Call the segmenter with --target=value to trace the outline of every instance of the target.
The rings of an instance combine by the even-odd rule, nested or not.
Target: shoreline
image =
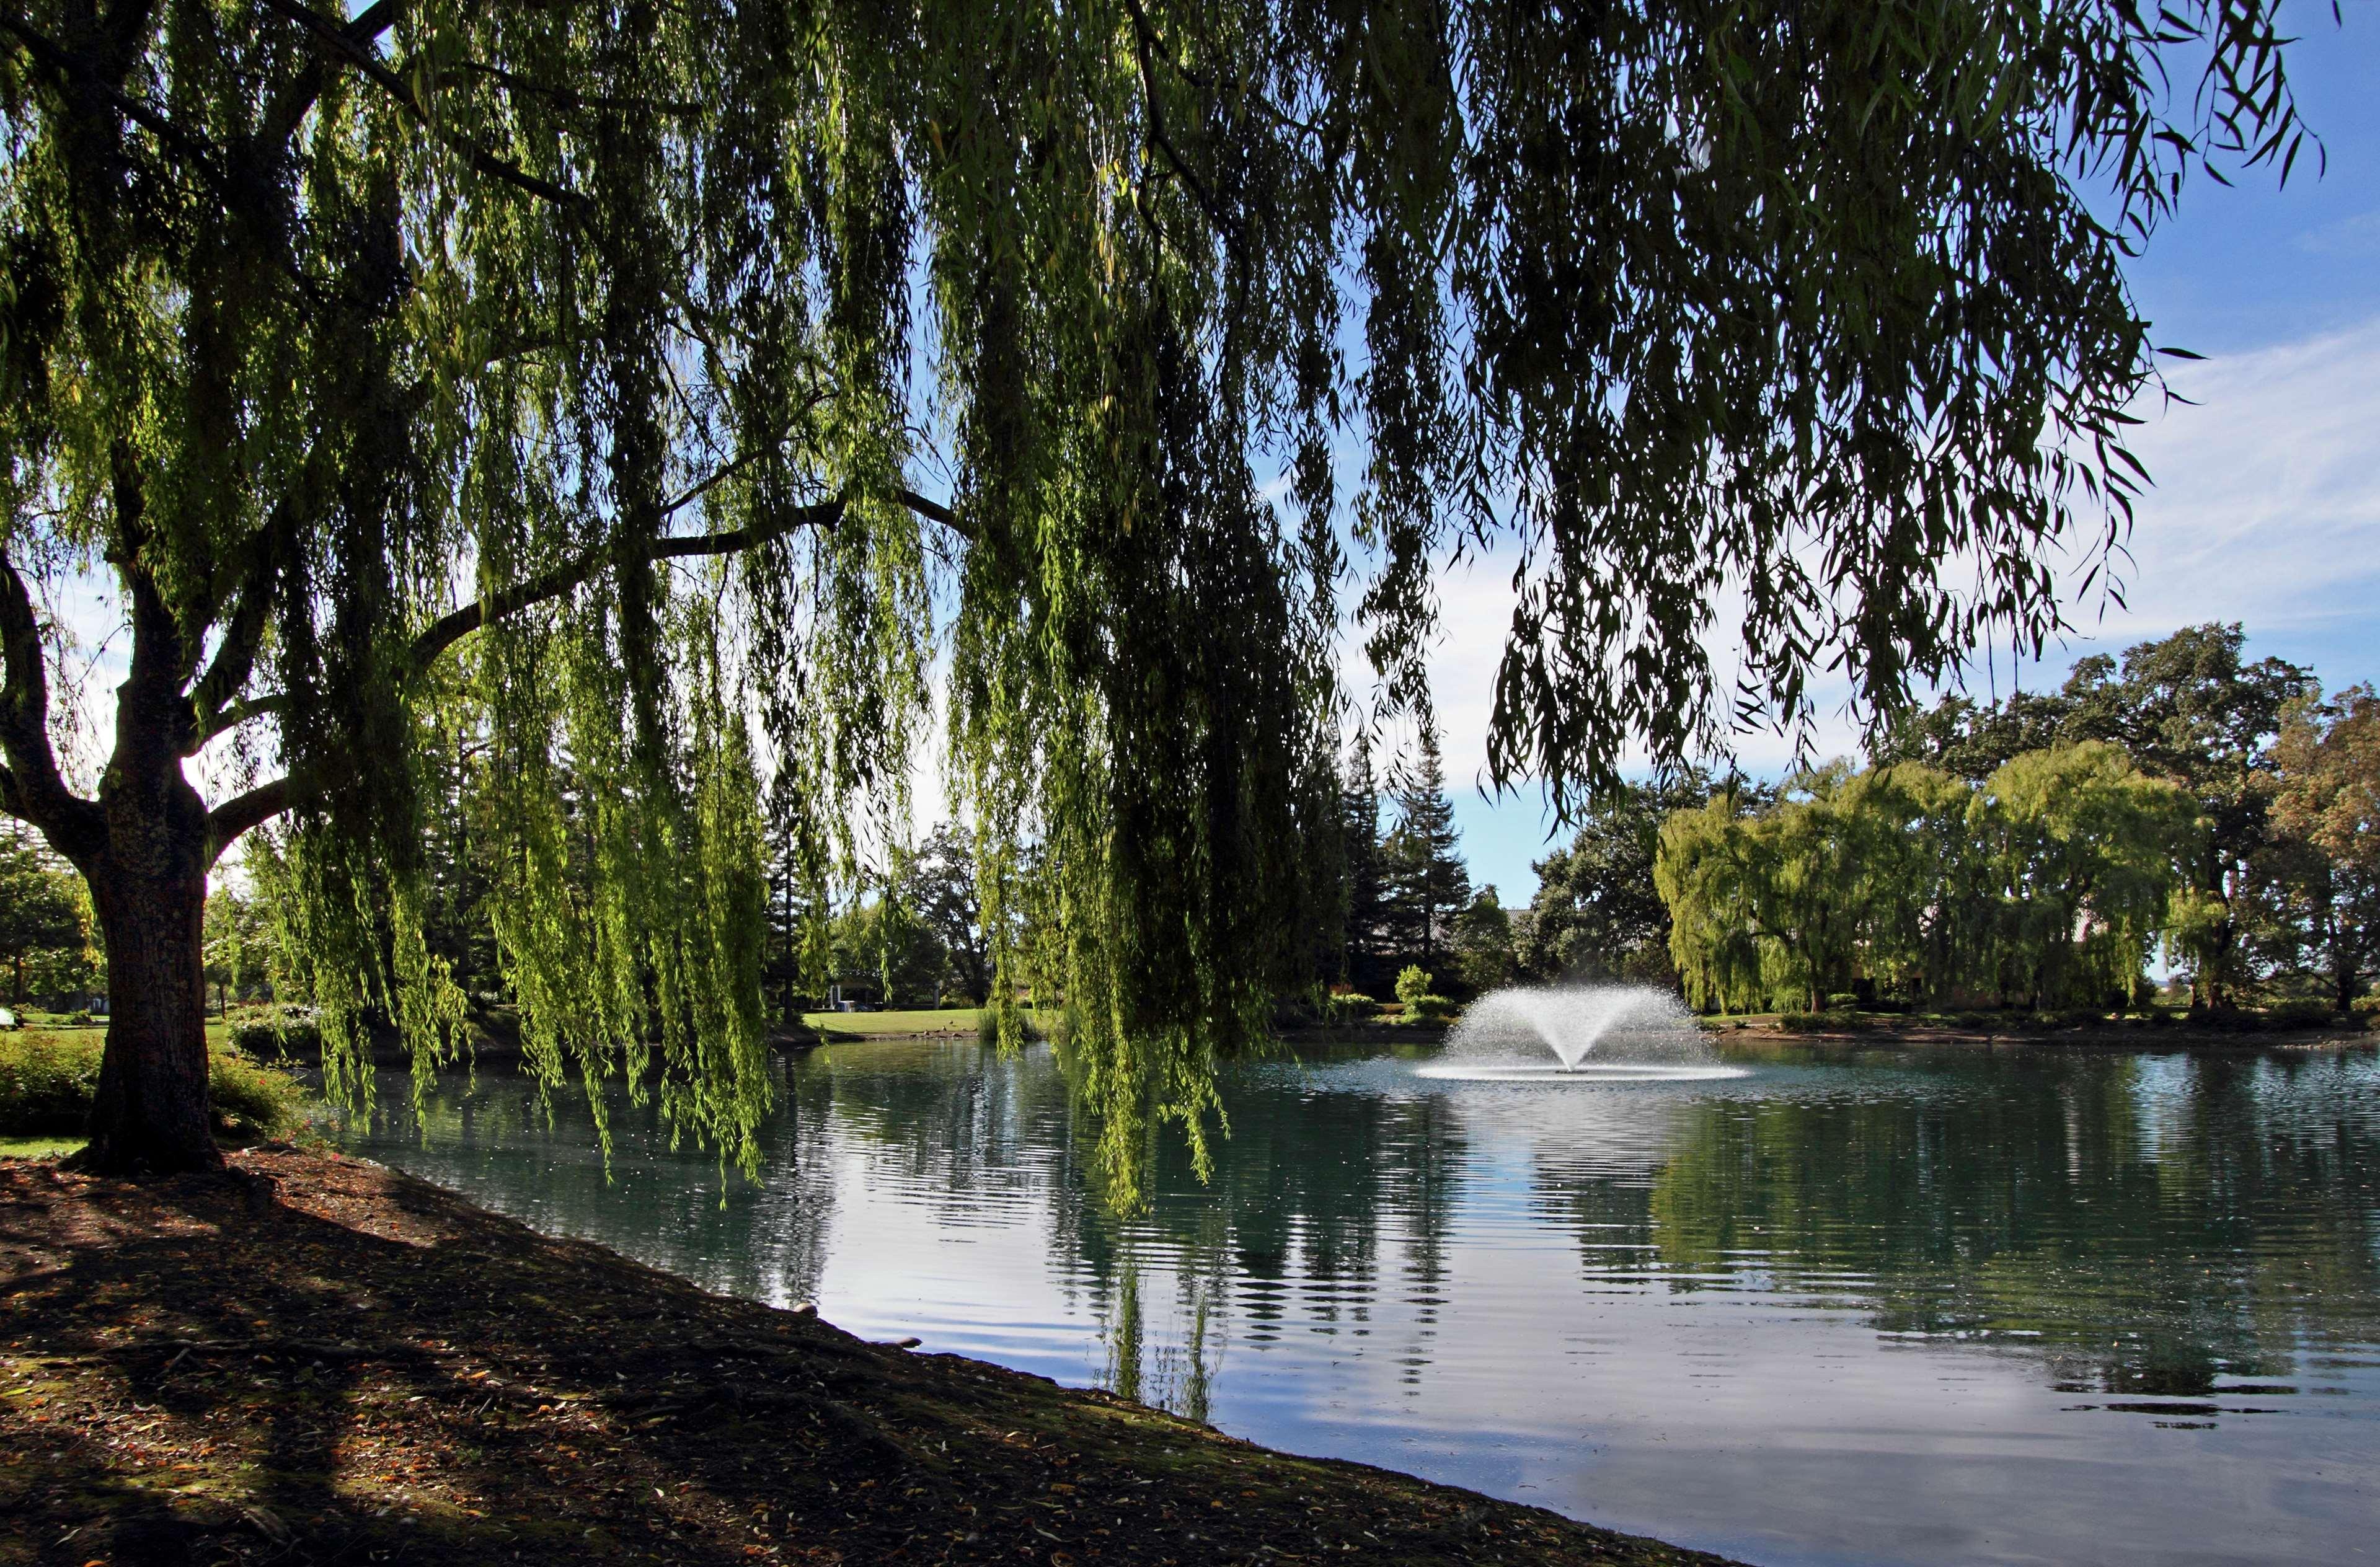
[[[2380,1049],[2380,1034],[2335,1028],[2234,1030],[2178,1026],[2156,1027],[2127,1026],[2030,1030],[1872,1026],[1848,1030],[1788,1030],[1770,1025],[1741,1026],[1731,1023],[1705,1028],[1712,1041],[1755,1045],[1826,1044],[1985,1049],[2011,1046],[2060,1049],[2166,1051],[2183,1050],[2225,1051],[2249,1054],[2260,1051],[2343,1051]]]
[[[2237,1030],[2175,1026],[2154,1028],[2135,1026],[1998,1030],[1874,1026],[1850,1030],[1786,1030],[1772,1024],[1698,1019],[1709,1042],[1755,1045],[1847,1044],[1916,1046],[1968,1049],[2026,1046],[2058,1049],[2279,1051],[2380,1050],[2380,1032],[2332,1028]],[[1452,1026],[1384,1024],[1346,1027],[1305,1027],[1279,1030],[1278,1041],[1289,1046],[1443,1044]],[[772,1048],[791,1052],[864,1046],[975,1038],[973,1032],[953,1029],[872,1033],[828,1033],[817,1039],[772,1040]]]
[[[589,1243],[548,1237],[412,1176],[351,1156],[274,1146],[231,1153],[231,1174],[142,1184],[91,1178],[26,1160],[0,1162],[0,1564],[50,1560],[69,1540],[74,1561],[347,1560],[589,1561],[1112,1562],[1308,1561],[1719,1563],[1724,1560],[1365,1464],[1276,1452],[1149,1407],[965,1357],[866,1342],[808,1314],[720,1296]]]

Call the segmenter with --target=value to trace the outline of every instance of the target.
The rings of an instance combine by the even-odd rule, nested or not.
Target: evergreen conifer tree
[[[1379,793],[1367,736],[1359,734],[1345,758],[1340,798],[1341,830],[1346,863],[1346,908],[1342,978],[1362,990],[1378,985],[1378,961],[1387,953],[1384,944],[1390,917],[1380,828]]]
[[[1384,874],[1394,928],[1402,940],[1401,955],[1417,957],[1426,967],[1447,949],[1452,918],[1470,899],[1467,868],[1460,853],[1452,804],[1446,792],[1441,753],[1433,718],[1424,723],[1415,756],[1401,769],[1394,792],[1399,819],[1383,852]]]

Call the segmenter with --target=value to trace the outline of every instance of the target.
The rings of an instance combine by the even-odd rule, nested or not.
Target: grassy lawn
[[[0,1033],[0,1041],[14,1040],[27,1043],[42,1040],[97,1042],[104,1039],[106,1024],[103,1018],[88,1024],[58,1021],[42,1014],[18,1014],[25,1020],[22,1028]],[[206,1038],[211,1050],[225,1048],[227,1043],[228,1023],[210,1015],[205,1026]]]
[[[61,1158],[81,1150],[86,1139],[79,1136],[0,1136],[0,1159],[51,1159]]]
[[[975,1035],[978,1028],[978,1009],[971,1007],[895,1010],[859,1013],[824,1012],[806,1014],[803,1022],[830,1039],[867,1039],[936,1034]]]

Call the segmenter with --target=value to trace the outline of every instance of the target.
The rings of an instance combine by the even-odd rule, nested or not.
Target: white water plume
[[[1672,992],[1645,986],[1577,985],[1508,988],[1490,992],[1466,1010],[1439,1057],[1416,1071],[1428,1077],[1502,1080],[1693,1080],[1742,1075],[1741,1070],[1722,1065],[1686,1009]]]

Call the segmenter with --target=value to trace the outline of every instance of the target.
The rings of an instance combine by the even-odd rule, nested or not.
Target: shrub
[[[1843,1032],[1859,1031],[1866,1026],[1865,1022],[1856,1013],[1830,1010],[1817,1013],[1790,1012],[1779,1014],[1779,1028],[1788,1032]]]
[[[2355,998],[2351,1003],[2351,1010],[2355,1014],[2367,1018],[2380,1017],[2380,992]]]
[[[1841,1013],[1858,1010],[1861,1001],[1855,992],[1845,991],[1829,993],[1825,997],[1828,1012]]]
[[[1325,1016],[1329,1023],[1340,1026],[1362,1025],[1374,1021],[1378,1016],[1378,1003],[1372,998],[1356,991],[1330,995],[1327,1000]]]
[[[272,1063],[294,1061],[319,1062],[322,1044],[319,1025],[311,1018],[287,1010],[263,1013],[232,1025],[226,1034],[233,1049],[255,1062]]]
[[[1408,965],[1399,973],[1395,988],[1397,997],[1411,1015],[1421,999],[1429,994],[1434,977],[1415,965]]]
[[[210,1055],[210,1088],[217,1135],[237,1141],[285,1138],[298,1131],[304,1124],[304,1092],[298,1082],[285,1071],[254,1063],[226,1051]]]
[[[2311,1028],[2329,1026],[2337,1021],[2338,1014],[2327,1001],[2307,999],[2283,1002],[2268,1009],[2266,1016],[2270,1026],[2282,1028]]]
[[[1406,1001],[1405,1020],[1409,1022],[1431,1022],[1441,1021],[1451,1015],[1456,1009],[1456,1004],[1451,998],[1435,994],[1420,994]]]
[[[103,1041],[95,1037],[69,1038],[30,1033],[0,1040],[0,1136],[72,1136],[87,1128],[99,1074]],[[227,1050],[210,1053],[210,1087],[218,1135],[240,1141],[289,1136],[303,1124],[303,1089],[287,1073],[254,1063]]]
[[[0,1135],[29,1136],[79,1132],[87,1125],[99,1072],[102,1050],[98,1039],[66,1039],[42,1034],[21,1034],[0,1040]]]

